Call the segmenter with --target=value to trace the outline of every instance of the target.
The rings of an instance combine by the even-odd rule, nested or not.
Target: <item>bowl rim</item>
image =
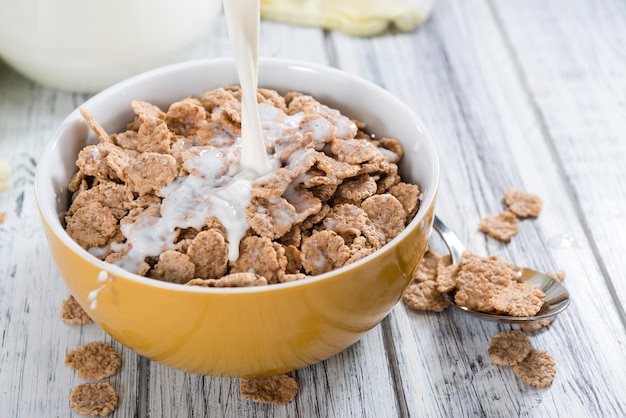
[[[435,202],[440,183],[440,162],[432,136],[417,114],[404,102],[380,86],[361,77],[333,67],[294,59],[267,57],[259,57],[259,73],[266,66],[275,66],[329,74],[334,77],[341,77],[353,82],[360,83],[376,91],[392,103],[395,108],[403,109],[423,135],[422,141],[428,143],[433,158],[431,173],[435,181],[429,188],[427,199],[423,200],[417,213],[401,232],[389,242],[371,254],[353,263],[325,273],[290,282],[272,284],[267,286],[235,287],[220,288],[193,286],[162,281],[132,273],[118,266],[99,259],[80,246],[68,235],[59,218],[59,213],[52,209],[50,204],[41,200],[42,190],[47,189],[43,172],[53,162],[46,156],[53,155],[52,150],[58,143],[63,133],[79,112],[79,108],[93,106],[105,101],[110,96],[122,91],[127,87],[144,80],[161,77],[168,74],[175,74],[182,70],[191,70],[196,67],[201,68],[210,65],[235,65],[233,58],[213,58],[192,60],[164,66],[138,74],[115,84],[101,91],[85,101],[72,111],[49,136],[45,146],[39,158],[35,175],[35,198],[42,220],[51,232],[67,247],[86,261],[117,277],[152,287],[182,292],[199,293],[209,293],[220,295],[274,292],[293,287],[305,286],[329,279],[344,272],[358,268],[362,264],[370,262],[372,257],[389,251],[423,220],[429,209]],[[57,194],[53,191],[52,196]]]

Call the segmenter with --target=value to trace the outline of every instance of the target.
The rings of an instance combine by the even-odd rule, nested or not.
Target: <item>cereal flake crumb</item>
[[[86,108],[80,107],[79,111],[89,126],[97,135],[102,143],[113,143],[109,135],[104,129],[91,114]]]
[[[381,194],[372,196],[364,200],[361,207],[368,215],[372,222],[381,228],[385,235],[386,242],[388,242],[397,235],[404,229],[405,225],[406,214],[402,205],[392,194]]]
[[[342,237],[333,231],[326,231],[315,232],[309,237],[305,239],[302,245],[302,257],[301,255],[302,264],[306,272],[312,275],[316,275],[324,273],[343,266],[349,258],[351,254],[350,249],[345,243]]]
[[[83,324],[92,322],[92,320],[71,294],[67,299],[63,301],[61,311],[61,318],[64,323],[69,324]]]
[[[524,332],[514,330],[512,331],[504,331],[493,336],[489,343],[488,352],[489,356],[496,364],[506,366],[512,366],[520,362],[526,358],[530,352],[532,348],[530,341]]]
[[[427,280],[429,281],[415,282],[411,283],[404,292],[402,298],[404,303],[409,307],[416,310],[423,310],[440,312],[446,309],[449,305],[449,304],[444,295],[437,290],[435,280]]]
[[[174,283],[183,284],[194,278],[194,275],[196,267],[188,255],[173,250],[169,250],[164,252],[159,256],[159,260],[150,272],[150,277],[159,280]]]
[[[527,332],[534,332],[546,327],[550,325],[556,318],[556,316],[553,316],[544,320],[535,322],[525,323],[520,324],[520,328]]]
[[[558,273],[547,272],[546,275],[562,283],[565,279],[566,275],[566,272],[562,270],[560,271],[556,272]]]
[[[110,344],[99,342],[92,342],[86,344],[71,351],[66,355],[65,363],[77,371],[78,376],[85,379],[96,380],[103,379],[114,375],[117,371],[121,364],[121,357]]]
[[[441,257],[436,253],[430,250],[427,250],[424,255],[413,278],[415,281],[421,282],[433,280],[437,280],[438,265]]]
[[[513,284],[499,288],[491,298],[491,302],[496,310],[506,313],[512,316],[521,317],[529,317],[538,313],[543,305],[545,296],[543,292],[525,283],[513,283]]]
[[[489,216],[483,219],[479,224],[479,230],[484,233],[492,237],[501,241],[508,242],[518,231],[518,224],[519,222],[516,216],[512,213],[508,211],[503,211],[496,216]]]
[[[92,202],[84,206],[77,209],[73,216],[68,218],[66,228],[67,232],[77,243],[85,248],[97,247],[105,244],[110,237],[114,236],[117,230],[117,220],[109,208],[105,207],[99,202]]]
[[[218,288],[233,287],[242,287],[261,286],[268,285],[268,282],[266,278],[257,274],[246,272],[242,272],[236,273],[229,274],[218,279],[193,279],[187,282],[185,285],[203,287],[214,287]]]
[[[106,416],[112,413],[116,408],[118,404],[118,396],[116,391],[112,384],[108,382],[102,382],[98,383],[86,383],[73,387],[70,394],[70,405],[71,409],[80,414],[88,416]]]
[[[254,378],[242,378],[240,381],[240,391],[242,398],[256,402],[270,403],[276,405],[285,405],[294,399],[298,388],[296,380],[292,377],[285,374],[276,375]]]
[[[510,211],[514,214],[521,218],[534,217],[534,218],[538,217],[542,209],[542,201],[537,195],[524,192],[517,189],[508,189],[504,195],[504,200]]]
[[[532,349],[526,358],[522,361],[514,365],[514,372],[528,384],[537,387],[546,387],[552,384],[553,381],[556,374],[555,362],[551,355],[544,351],[535,349]]]
[[[459,264],[452,264],[452,257],[449,255],[443,255],[438,261],[437,267],[436,278],[437,290],[442,293],[446,293],[451,291],[456,288],[456,275],[459,270]]]

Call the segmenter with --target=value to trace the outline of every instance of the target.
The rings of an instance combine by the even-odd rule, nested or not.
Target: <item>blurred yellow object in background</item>
[[[435,0],[413,0],[409,1],[397,0],[261,0],[261,17],[265,19],[280,21],[301,25],[312,26],[317,26],[327,29],[336,29],[356,36],[371,36],[379,34],[394,26],[399,30],[407,32],[413,30],[428,18]]]
[[[11,175],[10,167],[8,161],[4,160],[5,159],[0,159],[0,191],[2,191],[8,189],[10,185],[10,173]]]

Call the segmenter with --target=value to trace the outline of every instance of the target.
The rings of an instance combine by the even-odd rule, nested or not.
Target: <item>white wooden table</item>
[[[622,0],[439,0],[429,21],[413,33],[385,35],[369,39],[263,21],[261,55],[289,57],[335,66],[375,82],[398,96],[418,113],[436,138],[443,169],[437,211],[476,254],[496,254],[515,263],[549,271],[565,270],[573,304],[549,329],[529,336],[533,345],[554,355],[558,375],[550,388],[531,388],[515,376],[512,369],[495,365],[486,353],[489,338],[510,326],[483,322],[450,310],[440,314],[409,311],[400,303],[389,317],[358,343],[327,361],[292,373],[300,385],[296,400],[281,408],[241,400],[237,380],[186,374],[148,361],[112,341],[123,356],[122,370],[110,380],[120,394],[120,405],[113,417],[344,417],[449,416],[626,417],[626,3]],[[65,116],[89,96],[55,91],[32,83],[0,61],[0,158],[9,159],[13,172],[10,190],[0,193],[0,211],[8,214],[0,229],[0,417],[77,417],[69,408],[69,389],[82,382],[64,362],[66,352],[87,342],[112,340],[97,325],[67,326],[59,320],[61,302],[68,294],[46,246],[34,199],[33,182],[38,156],[49,135]],[[500,212],[503,192],[513,186],[541,195],[545,207],[539,219],[522,222],[519,234],[506,246],[476,231],[480,218]],[[220,17],[195,57],[231,56],[224,19]]]

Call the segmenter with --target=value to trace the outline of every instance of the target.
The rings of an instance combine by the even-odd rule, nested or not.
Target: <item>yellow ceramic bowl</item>
[[[56,131],[43,152],[36,174],[36,195],[51,251],[61,274],[71,292],[96,323],[119,342],[149,359],[186,371],[218,376],[250,376],[279,373],[307,366],[328,358],[350,346],[381,321],[399,300],[423,255],[431,229],[439,175],[438,158],[432,140],[421,122],[408,107],[383,89],[349,74],[325,67],[287,60],[267,59],[260,62],[259,86],[280,91],[301,91],[312,95],[322,102],[366,123],[374,134],[399,138],[406,153],[400,165],[403,178],[419,184],[424,194],[419,213],[403,232],[379,251],[349,266],[302,281],[251,288],[200,288],[163,282],[135,275],[91,256],[67,235],[60,220],[69,200],[67,184],[76,169],[75,162],[80,148],[97,141],[77,110],[71,113]],[[145,100],[166,108],[173,102],[193,94],[198,95],[209,89],[239,83],[232,60],[210,60],[178,64],[142,74],[105,90],[83,104],[109,132],[121,131],[134,116],[129,106],[131,100]]]

